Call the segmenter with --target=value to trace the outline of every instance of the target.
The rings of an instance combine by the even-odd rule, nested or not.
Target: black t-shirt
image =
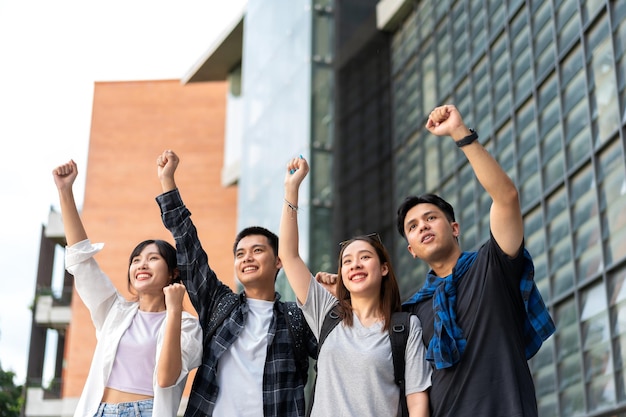
[[[430,399],[431,417],[538,417],[534,383],[526,360],[523,333],[523,326],[526,315],[519,286],[523,268],[523,251],[514,259],[509,258],[499,247],[493,237],[479,249],[477,259],[457,284],[457,321],[467,342],[465,350],[459,362],[451,367],[439,370],[434,369]],[[433,320],[432,297],[408,308],[420,318],[423,328],[423,339],[427,347],[433,335]]]

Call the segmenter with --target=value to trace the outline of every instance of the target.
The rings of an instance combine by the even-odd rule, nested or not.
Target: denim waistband
[[[128,415],[136,414],[134,415],[141,415],[141,411],[151,411],[153,407],[153,399],[145,399],[147,400],[133,401],[135,402],[111,403],[101,403],[98,409],[96,416],[107,415],[109,414],[118,415],[125,413]]]

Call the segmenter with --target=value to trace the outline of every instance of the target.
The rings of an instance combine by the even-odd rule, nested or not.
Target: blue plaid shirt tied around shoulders
[[[456,312],[457,284],[474,262],[477,256],[477,252],[463,252],[451,274],[444,278],[436,276],[432,270],[428,273],[426,281],[422,288],[410,299],[406,301],[404,305],[415,304],[428,299],[432,297],[434,316],[434,333],[427,350],[426,359],[434,364],[437,369],[444,369],[452,366],[460,360],[466,345],[462,329],[458,326]],[[524,322],[525,358],[529,359],[535,355],[543,343],[555,330],[555,325],[534,282],[534,264],[528,251],[523,249],[524,265],[523,273],[520,283],[520,290],[524,303],[526,314]]]

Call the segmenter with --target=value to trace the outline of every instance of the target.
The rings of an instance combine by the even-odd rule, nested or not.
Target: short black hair
[[[273,251],[275,256],[278,256],[278,242],[279,240],[277,235],[269,230],[263,227],[259,226],[253,226],[242,229],[237,235],[233,247],[233,254],[235,254],[237,250],[238,243],[244,238],[251,235],[262,235],[266,237]]]
[[[397,211],[397,229],[402,237],[407,238],[404,229],[404,223],[407,213],[414,207],[419,204],[428,203],[436,206],[442,210],[448,221],[452,222],[456,221],[453,207],[445,200],[437,195],[433,194],[425,194],[418,196],[408,196],[400,205]]]

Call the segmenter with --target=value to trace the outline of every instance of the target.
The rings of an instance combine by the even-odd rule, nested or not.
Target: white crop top
[[[154,396],[153,387],[153,378],[156,362],[157,335],[162,323],[166,316],[166,311],[160,312],[144,312],[139,309],[131,324],[120,340],[107,386],[120,391],[143,395]]]

